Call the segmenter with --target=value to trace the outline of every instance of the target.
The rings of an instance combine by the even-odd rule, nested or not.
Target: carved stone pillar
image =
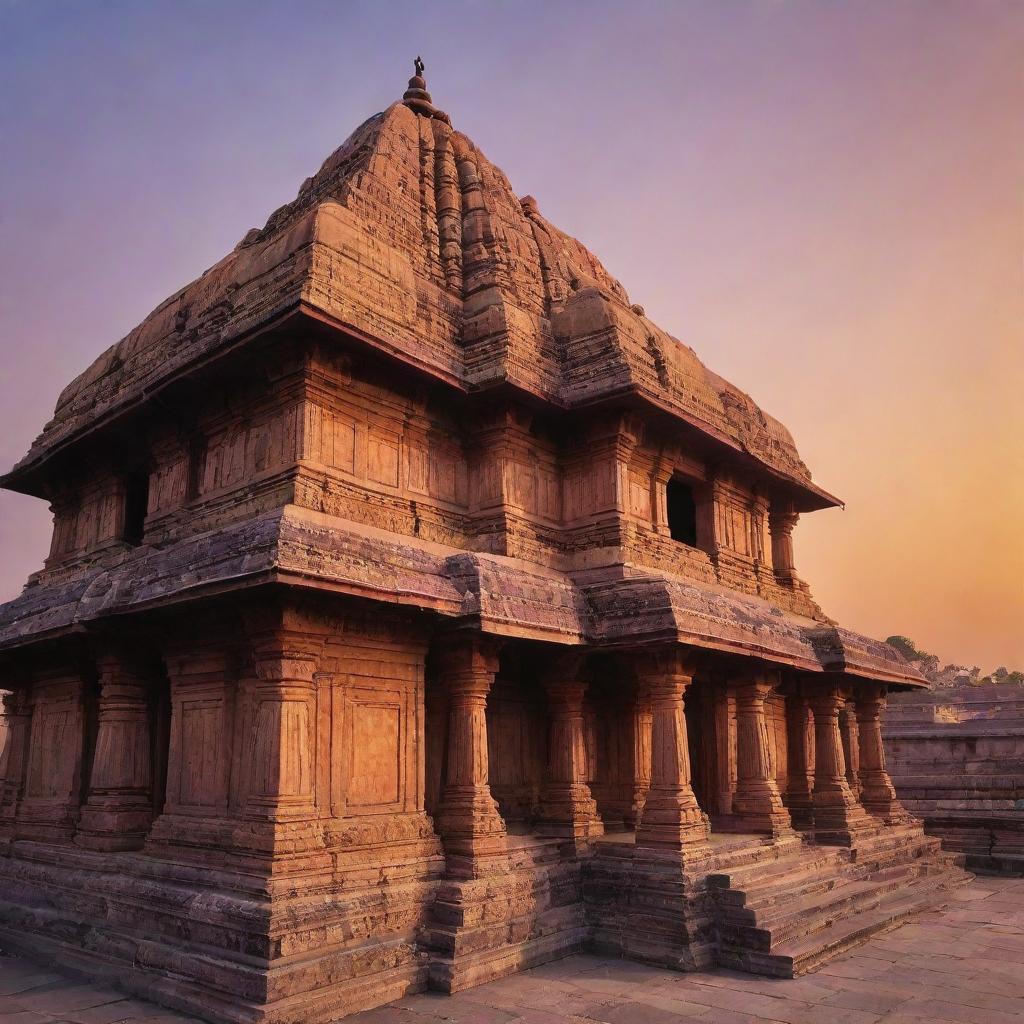
[[[897,799],[895,788],[886,768],[880,717],[887,701],[880,687],[866,687],[858,690],[856,697],[856,715],[859,728],[861,797],[863,805],[871,814],[879,816],[888,823],[893,824],[908,820],[910,816]]]
[[[717,795],[717,803],[712,813],[727,818],[732,815],[737,782],[736,731],[736,699],[734,694],[725,682],[717,683],[714,701],[716,766],[715,772]]]
[[[848,700],[840,713],[840,726],[846,769],[847,781],[854,796],[859,798],[861,786],[860,779],[860,752],[858,728],[855,707],[853,700]]]
[[[810,828],[813,824],[813,804],[815,751],[813,717],[807,696],[798,693],[788,695],[786,701],[787,747],[788,768],[787,789],[783,799],[790,813],[793,825],[799,829]]]
[[[736,686],[737,730],[737,786],[732,807],[734,828],[739,831],[761,832],[778,836],[792,834],[792,824],[778,788],[774,758],[774,746],[769,735],[765,702],[775,687],[773,679],[761,677]]]
[[[241,817],[272,822],[306,820],[316,816],[317,674],[322,643],[298,630],[281,629],[252,634],[254,677],[242,680],[239,714],[243,750],[248,751],[240,773],[239,801]]]
[[[439,653],[439,671],[449,695],[448,752],[444,788],[435,823],[448,855],[449,874],[473,874],[472,861],[477,858],[502,853],[505,849],[506,827],[489,787],[486,701],[498,667],[497,655],[486,641],[478,637],[466,636],[447,639]]]
[[[542,834],[580,839],[602,834],[603,828],[588,782],[589,772],[583,705],[586,684],[579,679],[583,659],[573,655],[557,658],[544,677],[549,717],[549,741],[547,775],[542,791],[542,822],[539,829]]]
[[[50,842],[68,842],[72,840],[79,818],[86,731],[86,704],[85,681],[76,665],[34,672],[31,698],[32,708],[24,789],[18,804],[15,837]]]
[[[651,783],[652,740],[653,718],[650,692],[644,683],[640,682],[637,686],[631,721],[632,763],[632,774],[630,808],[627,823],[633,829],[637,828],[641,819]]]
[[[9,840],[17,813],[19,802],[23,797],[31,716],[31,704],[27,680],[19,680],[19,689],[3,696],[3,711],[7,727],[7,735],[0,766],[2,773],[2,786],[0,790],[0,841]]]
[[[851,846],[857,833],[870,827],[870,819],[851,791],[846,778],[846,768],[838,716],[845,705],[846,698],[835,683],[815,693],[810,699],[815,721],[815,777],[813,801],[815,838],[820,842]]]
[[[183,849],[205,857],[210,849],[234,849],[232,812],[237,809],[238,799],[232,800],[232,764],[251,765],[251,740],[237,730],[236,712],[238,680],[233,647],[219,631],[183,628],[163,648],[166,672],[170,685],[170,718],[165,797],[162,812],[151,827],[146,848],[161,852],[168,847],[175,849],[172,856],[181,858]],[[234,776],[236,793],[240,779],[237,772]]]
[[[636,847],[652,847],[682,851],[703,849],[708,833],[707,821],[697,802],[691,786],[689,756],[684,704],[685,691],[692,681],[692,672],[679,654],[674,653],[644,658],[639,673],[650,694],[652,720],[651,743],[651,781],[636,837]]]
[[[771,538],[771,555],[775,575],[779,582],[785,585],[792,585],[796,580],[792,534],[800,514],[790,510],[773,508],[769,516],[769,523]]]
[[[136,849],[142,846],[152,821],[153,807],[151,781],[153,759],[149,695],[145,668],[131,655],[124,652],[111,652],[97,659],[100,685],[95,749],[93,755],[88,796],[82,810],[75,842],[84,847],[109,851]]]

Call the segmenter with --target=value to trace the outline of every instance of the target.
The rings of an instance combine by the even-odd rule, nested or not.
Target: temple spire
[[[424,116],[436,118],[450,123],[448,115],[438,109],[433,105],[431,96],[426,87],[426,83],[423,73],[426,65],[418,54],[414,61],[414,75],[409,80],[407,89],[403,95],[403,103],[415,112]]]

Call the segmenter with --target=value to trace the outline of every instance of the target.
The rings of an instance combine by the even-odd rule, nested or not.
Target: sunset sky
[[[817,481],[848,505],[805,517],[795,533],[797,567],[828,614],[870,635],[906,634],[947,661],[1024,668],[1024,2],[916,0],[843,2],[416,2],[66,2],[0,0],[0,465],[12,466],[46,422],[62,387],[166,297],[226,254],[250,228],[263,222],[364,118],[400,97],[418,52],[434,99],[554,224],[583,240],[657,321],[789,427]],[[46,556],[51,520],[42,501],[0,495],[0,600],[13,597]]]

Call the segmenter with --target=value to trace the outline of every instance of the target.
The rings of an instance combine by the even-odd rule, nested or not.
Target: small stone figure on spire
[[[414,76],[409,80],[408,87],[403,96],[403,103],[417,113],[429,117],[436,118],[450,124],[448,116],[433,105],[430,94],[426,88],[426,84],[423,74],[426,65],[418,54],[414,61]]]

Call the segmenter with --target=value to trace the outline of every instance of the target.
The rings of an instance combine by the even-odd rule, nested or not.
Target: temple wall
[[[890,772],[900,798],[909,810],[924,819],[926,831],[942,838],[947,848],[967,854],[968,866],[978,871],[1024,874],[1024,690],[1014,687],[988,686],[901,694],[891,697],[884,721],[884,736]]]
[[[459,549],[509,555],[563,571],[588,570],[625,561],[707,584],[722,584],[807,615],[821,614],[784,558],[775,565],[775,551],[792,551],[769,528],[771,523],[791,525],[749,479],[731,476],[724,466],[709,467],[691,451],[633,415],[581,416],[572,428],[503,399],[486,409],[463,414],[439,385],[424,386],[392,372],[374,358],[358,357],[305,342],[258,358],[236,379],[207,387],[175,408],[153,407],[150,422],[119,450],[117,471],[102,452],[69,469],[53,499],[55,521],[52,552],[42,576],[71,578],[100,559],[120,560],[136,545],[169,543],[294,504],[358,524]],[[697,516],[697,543],[689,546],[670,537],[666,485],[674,477],[692,486]]]

